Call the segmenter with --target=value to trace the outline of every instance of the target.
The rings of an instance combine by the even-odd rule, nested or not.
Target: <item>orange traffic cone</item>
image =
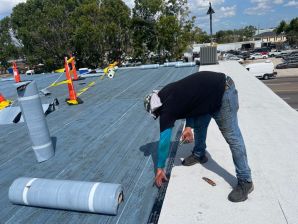
[[[13,63],[13,70],[14,78],[16,83],[21,82],[20,74],[19,74],[15,60]]]
[[[83,103],[77,96],[75,91],[71,76],[69,67],[67,61],[67,57],[65,57],[65,70],[66,78],[68,82],[69,98],[65,100],[70,105],[77,105]]]
[[[0,93],[0,102],[1,102],[6,100],[4,96]]]
[[[11,101],[5,99],[5,98],[0,92],[0,110],[1,110],[11,105]]]
[[[73,75],[73,81],[77,81],[85,79],[83,78],[78,76],[78,75],[75,64],[75,57],[71,56],[72,57],[71,64],[72,69],[71,72]]]

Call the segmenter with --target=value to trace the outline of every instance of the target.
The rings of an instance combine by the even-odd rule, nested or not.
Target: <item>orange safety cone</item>
[[[5,98],[0,92],[0,110],[1,110],[11,105],[11,101],[5,99]]]
[[[16,83],[21,82],[20,74],[19,74],[15,60],[13,63],[13,70],[14,78]]]
[[[75,81],[77,81],[79,79],[77,73],[75,64],[75,60],[74,56],[72,62],[71,60],[72,69],[72,71],[71,69],[74,78],[72,79]]]
[[[71,72],[73,75],[73,81],[77,81],[85,79],[83,78],[78,76],[78,75],[75,64],[75,57],[71,56],[72,60],[71,61],[71,65],[72,69]]]
[[[65,101],[70,105],[77,105],[83,103],[83,101],[78,98],[75,91],[71,76],[70,71],[67,60],[67,57],[65,57],[65,72],[68,86],[69,94],[69,98]]]
[[[0,93],[0,102],[2,102],[6,100],[4,96]]]

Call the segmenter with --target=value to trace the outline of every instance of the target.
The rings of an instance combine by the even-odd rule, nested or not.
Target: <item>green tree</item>
[[[276,29],[277,30],[275,30],[277,34],[280,34],[286,31],[287,27],[287,23],[283,20],[282,20],[279,25]]]
[[[284,20],[280,22],[279,26],[276,29],[277,34],[285,33],[287,37],[288,42],[292,45],[297,45],[298,43],[298,17],[292,19],[289,23],[288,25]]]
[[[74,32],[73,41],[78,57],[78,63],[82,65],[94,67],[105,64],[118,59],[129,49],[130,43],[130,34],[129,30],[130,24],[130,9],[124,4],[122,0],[105,0],[98,4],[98,2],[90,0],[85,2],[77,8],[72,19],[72,25],[75,27]],[[79,26],[75,25],[79,23]]]
[[[29,0],[25,3],[21,3],[14,8],[11,17],[14,30],[17,38],[21,40],[22,44],[24,45],[23,52],[26,57],[28,64],[35,65],[39,63],[45,64],[46,68],[50,70],[61,67],[63,64],[63,57],[74,51],[71,41],[71,38],[73,34],[73,28],[70,23],[70,19],[74,10],[81,2],[77,0]]]
[[[20,54],[20,47],[17,47],[16,39],[14,43],[13,36],[13,35],[11,27],[11,22],[9,17],[4,17],[0,22],[0,65],[5,71],[9,66],[10,68],[10,63],[9,65],[8,60],[18,58]]]
[[[286,33],[287,37],[288,40],[291,45],[298,45],[298,17],[297,17],[293,19],[292,19],[286,29]]]
[[[149,52],[154,52],[157,48],[157,40],[156,21],[159,13],[161,13],[163,0],[135,0],[135,6],[133,9],[133,14],[131,26],[132,31],[133,47],[133,56],[136,58],[141,58],[144,62]]]

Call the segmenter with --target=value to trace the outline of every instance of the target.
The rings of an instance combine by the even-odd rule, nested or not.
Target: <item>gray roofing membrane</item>
[[[86,87],[90,82],[96,83],[80,96],[84,103],[76,106],[68,106],[64,101],[68,96],[67,86],[63,85],[48,88],[52,95],[41,97],[43,103],[52,102],[54,98],[58,98],[60,104],[58,109],[46,117],[50,132],[55,148],[55,156],[46,162],[37,163],[31,145],[30,139],[24,123],[0,126],[0,223],[14,224],[19,223],[147,223],[153,205],[158,192],[157,188],[153,186],[154,176],[154,163],[156,159],[156,151],[159,138],[159,124],[148,115],[143,108],[143,97],[153,89],[159,89],[168,83],[175,81],[197,71],[197,67],[175,68],[162,68],[149,70],[133,69],[118,70],[114,78],[101,80],[97,77],[91,77],[74,83],[77,92]],[[22,176],[29,177],[101,182],[122,184],[124,191],[124,201],[119,208],[118,215],[114,216],[41,208],[14,205],[8,201],[8,193],[9,187],[15,179]],[[46,75],[22,76],[23,81],[32,79],[36,81],[39,89],[44,89],[59,78],[60,82],[66,78],[57,74],[48,74]],[[15,100],[14,105],[18,106],[16,90],[13,81],[0,82],[0,92],[8,99]],[[177,121],[172,138],[173,142],[182,122]]]

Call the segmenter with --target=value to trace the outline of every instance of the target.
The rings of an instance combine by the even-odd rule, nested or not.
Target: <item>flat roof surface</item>
[[[150,93],[152,89],[159,89],[168,83],[178,80],[198,70],[196,66],[185,68],[164,68],[144,70],[138,69],[127,69],[117,71],[115,78],[101,80],[97,77],[90,78],[74,83],[77,92],[95,80],[96,84],[80,96],[84,103],[77,106],[67,106],[64,101],[68,96],[66,85],[50,88],[52,95],[48,97],[42,96],[42,102],[48,102],[57,97],[60,102],[59,109],[47,116],[47,120],[51,135],[56,145],[55,157],[43,163],[37,163],[32,149],[30,140],[24,123],[12,125],[5,125],[0,127],[0,223],[12,224],[19,223],[138,223],[147,223],[158,189],[153,185],[154,177],[154,165],[159,137],[159,123],[149,116],[144,110],[143,101],[145,94]],[[8,201],[8,190],[13,180],[22,176],[44,178],[62,179],[116,183],[123,184],[125,201],[119,206],[118,216],[112,216],[14,205]],[[40,90],[46,87],[56,80],[61,81],[66,77],[57,74],[35,75],[21,79],[35,79]],[[9,99],[16,99],[16,91],[12,81],[0,82],[0,92]],[[181,126],[177,123],[173,136],[174,137]]]
[[[239,93],[240,109],[238,114],[240,127],[246,144],[249,163],[251,168],[255,189],[249,196],[247,201],[240,203],[233,203],[228,201],[227,196],[237,183],[231,154],[228,146],[214,121],[209,126],[207,140],[207,148],[209,161],[202,166],[198,164],[190,167],[181,167],[181,159],[191,154],[193,144],[184,145],[179,148],[176,156],[175,165],[172,170],[171,177],[159,220],[159,224],[180,223],[231,224],[235,223],[248,224],[268,224],[297,223],[298,217],[298,176],[297,172],[298,168],[298,113],[287,104],[260,81],[251,75],[237,62],[220,62],[220,65],[201,66],[199,70],[204,70],[224,72],[233,78]],[[202,177],[207,177],[213,180],[217,185],[213,187],[203,180]]]

